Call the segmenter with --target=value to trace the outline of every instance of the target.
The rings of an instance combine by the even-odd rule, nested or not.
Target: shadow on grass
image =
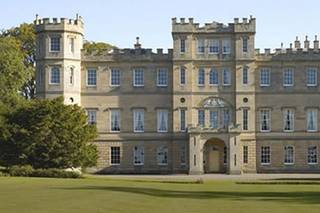
[[[239,192],[233,191],[229,192],[217,191],[188,191],[168,190],[151,188],[133,187],[127,187],[105,186],[83,186],[85,187],[69,188],[58,188],[65,190],[84,190],[95,191],[118,192],[129,193],[148,196],[154,197],[173,198],[200,199],[225,199],[243,201],[265,201],[286,202],[290,202],[308,204],[319,204],[320,198],[320,192],[298,191],[300,192]]]

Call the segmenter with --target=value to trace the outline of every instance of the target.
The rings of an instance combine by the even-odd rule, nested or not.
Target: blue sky
[[[172,48],[171,29],[171,17],[194,17],[195,22],[202,23],[216,21],[226,23],[233,22],[233,17],[248,17],[252,14],[257,20],[256,48],[274,48],[279,47],[282,41],[286,47],[298,36],[304,40],[305,35],[309,35],[309,39],[313,40],[315,35],[320,33],[320,1],[314,0],[306,0],[302,1],[292,0],[221,0],[160,0],[156,1],[148,0],[89,0],[55,0],[51,1],[37,0],[28,0],[28,4],[24,4],[22,0],[1,1],[0,25],[0,29],[5,29],[17,25],[23,22],[30,22],[34,20],[36,13],[41,17],[67,17],[73,18],[77,12],[84,18],[85,24],[85,39],[93,41],[101,41],[108,42],[122,48],[125,47],[132,47],[136,36],[140,36],[143,47],[158,48]]]

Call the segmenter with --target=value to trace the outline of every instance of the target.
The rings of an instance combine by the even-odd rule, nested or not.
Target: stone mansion
[[[266,49],[262,52],[255,48],[256,18],[236,19],[227,25],[215,22],[200,25],[191,18],[172,19],[172,28],[173,48],[167,51],[142,48],[138,38],[134,48],[116,49],[109,51],[88,53],[83,50],[84,23],[81,17],[77,15],[76,19],[36,18],[35,25],[37,38],[36,64],[37,98],[53,98],[64,95],[65,104],[78,104],[86,110],[89,123],[98,127],[99,136],[93,143],[97,145],[100,155],[97,166],[94,171],[105,173],[187,173],[191,174],[214,173],[238,174],[243,173],[302,172],[320,172],[319,162],[320,136],[319,127],[320,87],[318,75],[320,68],[320,51],[317,37],[311,43],[307,38],[301,43],[298,38],[290,48],[280,48],[273,51]]]

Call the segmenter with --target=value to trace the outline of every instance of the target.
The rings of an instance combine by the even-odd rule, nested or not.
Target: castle
[[[78,104],[86,110],[89,123],[98,127],[99,136],[93,143],[97,145],[99,152],[98,166],[93,170],[105,173],[187,173],[191,174],[218,173],[238,174],[243,173],[288,172],[320,172],[319,157],[320,140],[319,127],[320,87],[318,77],[320,62],[319,42],[316,37],[311,46],[307,36],[302,46],[298,39],[287,49],[281,47],[274,52],[266,48],[262,54],[255,46],[256,19],[251,17],[240,20],[235,17],[234,22],[226,25],[217,22],[207,23],[201,26],[192,19],[172,19],[172,28],[173,48],[167,51],[158,48],[156,52],[143,48],[138,40],[132,49],[114,49],[110,51],[88,53],[83,50],[84,23],[81,17],[77,16],[75,20],[62,18],[61,19],[35,18],[36,38],[36,68],[37,98],[53,98],[64,95],[65,104]]]

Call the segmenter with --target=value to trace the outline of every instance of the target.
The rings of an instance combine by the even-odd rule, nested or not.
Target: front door
[[[220,168],[219,155],[219,151],[215,149],[214,149],[210,151],[209,156],[209,172],[219,172]]]

